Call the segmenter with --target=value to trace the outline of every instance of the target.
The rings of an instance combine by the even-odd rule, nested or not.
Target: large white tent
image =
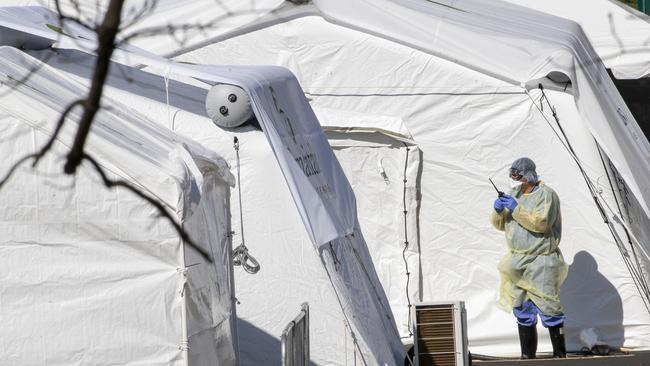
[[[289,68],[298,78],[329,138],[357,196],[360,223],[402,336],[408,341],[408,301],[464,300],[467,304],[470,350],[493,355],[517,353],[518,345],[513,317],[495,308],[498,279],[496,264],[505,251],[502,236],[490,227],[487,218],[494,195],[486,177],[505,187],[507,166],[519,155],[533,157],[544,180],[560,194],[565,230],[561,247],[571,268],[561,296],[568,319],[566,326],[568,349],[581,348],[580,333],[592,327],[602,342],[615,346],[649,348],[650,322],[647,292],[648,214],[650,165],[648,144],[614,87],[588,40],[575,23],[496,1],[318,1],[302,6],[272,0],[253,2],[222,2],[233,15],[219,27],[207,30],[207,39],[190,38],[180,46],[165,40],[138,43],[156,53],[173,55],[183,62],[223,64],[274,64]],[[202,97],[207,87],[166,70],[150,68],[155,75],[133,77],[143,83],[120,82],[131,68],[116,72],[107,92],[113,98],[143,106],[151,118],[188,137],[195,139],[234,162],[230,139],[234,133],[241,139],[244,222],[248,246],[264,267],[256,276],[237,272],[242,362],[246,364],[277,363],[278,335],[303,300],[313,305],[312,352],[314,363],[344,364],[356,357],[348,327],[290,199],[290,195],[261,132],[249,127],[223,132],[203,117]],[[59,60],[47,61],[74,79],[86,81],[78,55],[61,53]],[[182,17],[188,22],[227,12],[208,2],[193,2],[193,17]],[[163,24],[178,11],[163,1],[160,13],[153,12],[146,22]],[[537,86],[541,82],[561,121],[558,125]]]
[[[496,264],[504,251],[501,236],[489,227],[486,219],[493,193],[486,180],[491,175],[504,186],[507,165],[524,154],[536,160],[543,178],[561,194],[566,229],[562,247],[572,270],[561,294],[568,315],[567,334],[570,349],[581,348],[580,333],[594,327],[601,341],[615,346],[646,347],[650,326],[643,264],[647,259],[647,212],[649,161],[648,144],[607,75],[585,35],[575,23],[500,2],[351,1],[316,1],[303,7],[286,3],[256,21],[214,36],[212,40],[186,47],[179,61],[224,64],[278,64],[289,68],[297,75],[323,126],[387,129],[410,138],[422,153],[417,199],[419,239],[416,252],[421,265],[411,272],[410,300],[465,300],[468,307],[470,348],[477,353],[496,354],[515,353],[518,348],[512,316],[497,310],[494,304],[498,282]],[[373,259],[387,292],[396,294],[395,288],[406,289],[405,267],[400,274],[385,264],[402,262],[403,241],[388,237],[375,241],[394,251],[390,259],[380,253]],[[376,160],[359,153],[342,159],[342,166],[358,164],[347,172],[351,180],[364,176],[383,185],[384,179]],[[403,336],[407,336],[407,317],[399,314],[405,308],[406,296],[393,295],[390,299]],[[383,217],[376,235],[404,230],[394,211]],[[375,221],[383,200],[359,201],[359,207],[366,204],[373,216],[360,216],[362,226]],[[540,82],[546,84],[546,96],[557,109],[566,139],[536,87]],[[262,323],[263,311],[241,309],[253,323]],[[355,186],[357,192],[372,192],[377,185],[361,184]],[[631,237],[629,243],[624,228],[612,218],[622,215]],[[399,180],[404,173],[396,169],[387,177]],[[605,223],[598,206],[602,206],[610,224]],[[580,165],[567,147],[570,142]],[[624,213],[618,214],[617,201]],[[589,180],[586,184],[580,166]]]
[[[60,364],[107,365],[236,365],[237,343],[230,233],[230,186],[235,183],[226,162],[216,154],[157,126],[143,115],[107,97],[93,125],[86,149],[109,179],[123,181],[160,202],[175,221],[182,226],[193,242],[209,255],[211,262],[187,243],[154,206],[124,187],[106,188],[98,171],[88,161],[82,165],[76,177],[65,176],[62,171],[62,159],[72,143],[80,109],[73,109],[51,150],[34,169],[28,159],[0,190],[3,207],[0,244],[2,272],[1,304],[3,327],[0,343],[3,364],[27,365]],[[53,135],[57,120],[67,105],[86,92],[88,85],[78,84],[19,50],[2,46],[0,50],[0,79],[1,151],[5,162],[0,173],[4,178],[12,165],[25,156],[38,152]]]
[[[465,300],[468,306],[470,348],[477,353],[498,354],[517,352],[516,327],[502,327],[502,323],[514,324],[511,315],[498,311],[494,304],[498,280],[495,266],[504,251],[501,236],[489,227],[486,218],[493,195],[486,178],[493,175],[504,186],[507,165],[524,154],[536,160],[543,178],[560,193],[566,227],[562,247],[572,270],[561,294],[566,307],[569,350],[581,348],[580,333],[594,327],[601,341],[615,346],[646,347],[650,326],[645,285],[648,244],[648,210],[649,145],[612,84],[586,36],[575,23],[500,2],[350,1],[316,1],[303,7],[285,3],[257,21],[214,36],[212,40],[185,47],[179,61],[225,64],[278,64],[289,68],[297,75],[323,125],[385,129],[408,136],[422,152],[420,187],[418,225],[420,267],[412,270],[411,300]],[[403,241],[389,238],[375,242],[394,251],[390,259],[378,254],[374,261],[388,294],[406,285],[405,267],[399,274],[384,263],[400,263]],[[347,172],[353,182],[357,176],[384,182],[378,163],[363,153],[341,159],[343,167],[356,163],[358,167]],[[383,217],[377,235],[404,230],[393,212]],[[399,315],[406,297],[393,295],[390,300],[404,336],[408,318]],[[566,137],[561,132],[536,86],[544,82],[548,99],[555,106]],[[359,206],[366,204],[375,215],[383,200],[359,201]],[[639,240],[628,240],[624,228],[611,219],[623,215],[629,234]],[[375,185],[357,184],[356,192],[373,192]],[[377,222],[376,216],[359,216],[363,228],[367,221]],[[257,323],[262,314],[250,309],[247,315]],[[404,174],[397,169],[387,176],[398,180]],[[610,224],[605,223],[598,206],[602,206]],[[567,147],[570,142],[580,165]],[[617,201],[624,213],[618,214]],[[580,166],[589,180],[586,184]],[[595,203],[590,187],[600,204]]]

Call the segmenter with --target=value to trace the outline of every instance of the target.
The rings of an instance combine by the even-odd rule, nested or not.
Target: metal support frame
[[[282,362],[282,366],[308,366],[310,358],[309,320],[309,304],[306,302],[301,305],[301,310],[298,316],[287,325],[282,333],[281,340]]]

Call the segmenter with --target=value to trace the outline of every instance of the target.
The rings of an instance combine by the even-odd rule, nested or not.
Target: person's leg
[[[548,328],[551,341],[553,349],[553,358],[566,358],[566,349],[564,333],[563,329],[563,325],[566,318],[564,314],[554,315],[544,315],[537,309],[544,327]]]
[[[533,359],[536,357],[537,343],[537,333],[536,329],[537,317],[536,309],[532,301],[528,300],[520,306],[513,308],[513,313],[517,319],[519,336],[521,351],[521,359]]]

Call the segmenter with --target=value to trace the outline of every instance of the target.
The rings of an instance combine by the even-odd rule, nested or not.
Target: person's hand
[[[504,207],[504,206],[500,198],[500,197],[496,199],[495,200],[493,206],[495,210],[497,213],[501,213],[503,211]]]
[[[507,208],[512,212],[514,211],[518,204],[516,200],[511,196],[507,194],[506,194],[499,198],[501,202],[503,207]]]

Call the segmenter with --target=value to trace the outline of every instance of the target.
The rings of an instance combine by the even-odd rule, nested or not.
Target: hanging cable
[[[576,163],[583,177],[591,195],[599,211],[604,222],[607,226],[614,240],[626,266],[643,300],[645,306],[650,314],[650,291],[648,291],[648,286],[639,268],[635,268],[631,262],[626,250],[621,240],[615,230],[612,223],[609,219],[602,204],[597,196],[597,190],[595,186],[584,169],[573,148],[559,120],[556,108],[552,106],[545,92],[542,84],[539,84],[538,86],[542,94],[539,100],[540,104],[539,109],[545,119],[547,119],[543,113],[543,103],[546,102],[559,129],[562,136],[561,138],[553,128],[561,142],[569,152],[571,157]]]
[[[243,214],[241,192],[240,166],[239,145],[238,139],[235,135],[234,140],[234,149],[236,153],[237,184],[238,190],[240,225],[241,244],[233,250],[233,264],[238,267],[240,264],[245,271],[251,274],[255,274],[260,270],[260,266],[257,260],[253,256],[248,253],[248,249],[245,244],[243,222]]]
[[[409,333],[408,337],[400,337],[403,338],[413,338],[411,319],[412,303],[411,304],[409,287],[410,283],[410,274],[408,262],[406,256],[406,252],[409,246],[407,216],[408,213],[406,201],[407,189],[407,172],[410,148],[404,143],[406,150],[406,154],[403,175],[403,204],[404,226],[404,247],[402,251],[402,256],[404,261],[406,274],[406,284],[405,289],[408,309],[407,320],[407,325]],[[413,366],[414,362],[407,352],[406,358],[411,366]]]
[[[403,178],[403,205],[404,227],[404,246],[402,251],[402,255],[405,267],[406,279],[406,284],[405,288],[408,307],[408,312],[407,325],[409,333],[408,338],[413,336],[411,325],[411,316],[412,304],[410,298],[409,286],[410,284],[410,274],[408,262],[406,256],[406,252],[409,246],[408,235],[408,228],[407,217],[408,213],[406,200],[407,190],[407,172],[409,155],[410,149],[405,143],[406,149],[406,156],[404,165]]]

